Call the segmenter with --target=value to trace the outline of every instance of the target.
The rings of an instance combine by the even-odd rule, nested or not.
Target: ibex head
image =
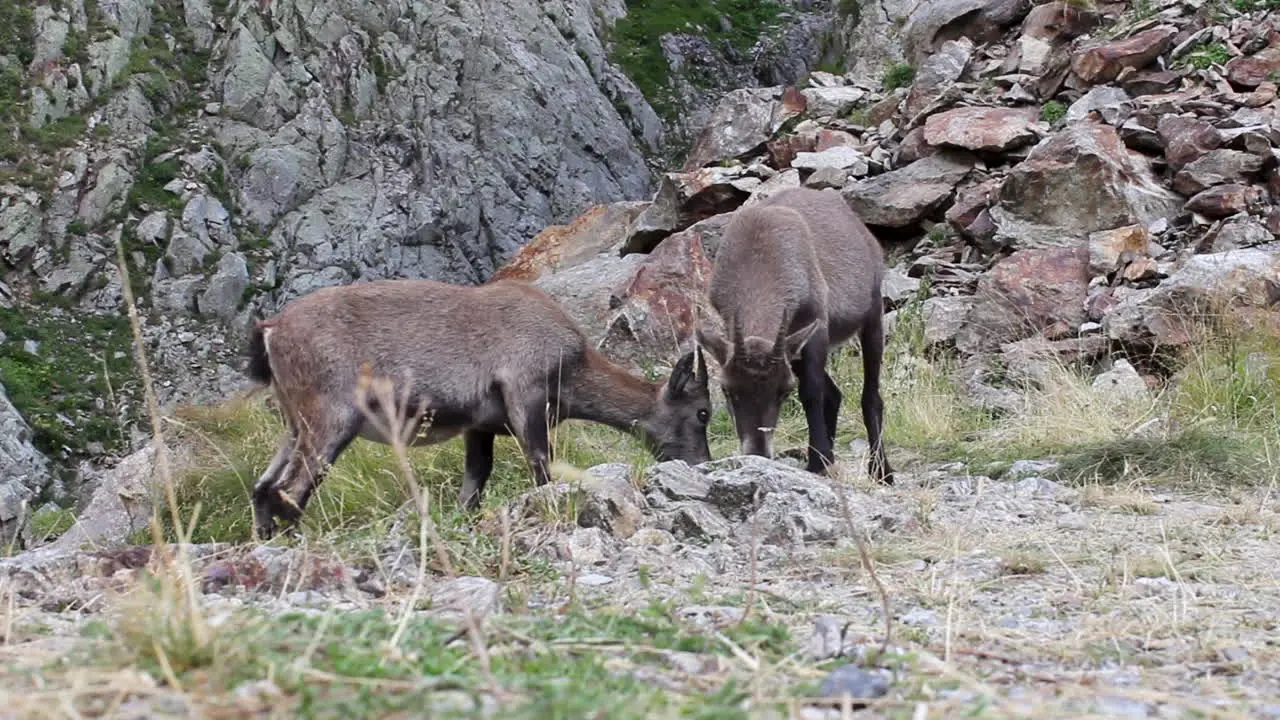
[[[774,339],[748,335],[743,332],[740,315],[736,315],[728,339],[714,330],[697,330],[697,341],[712,354],[722,369],[722,387],[740,443],[740,453],[772,457],[772,436],[783,403],[797,383],[791,365],[820,324],[818,319],[796,332],[788,334],[791,316],[785,312]]]
[[[693,465],[709,461],[711,457],[708,441],[707,428],[711,413],[711,405],[707,367],[704,354],[696,348],[680,359],[659,392],[658,401],[645,421],[644,430],[655,458],[660,461],[681,460]]]

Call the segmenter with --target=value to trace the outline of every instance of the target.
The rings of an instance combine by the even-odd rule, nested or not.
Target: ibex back
[[[878,386],[884,348],[881,285],[884,269],[883,253],[876,239],[836,191],[791,188],[737,211],[725,230],[715,261],[709,288],[710,303],[727,328],[727,338],[711,327],[700,327],[697,338],[722,367],[723,387],[743,453],[773,457],[772,436],[783,401],[797,385],[808,424],[808,471],[823,474],[834,459],[833,448],[842,393],[826,369],[829,350],[857,336],[861,344],[864,373],[861,407],[871,449],[869,468],[872,476],[890,485],[894,480],[882,441],[883,405]]]
[[[495,435],[513,435],[518,439],[539,485],[548,483],[551,454],[549,430],[563,420],[575,418],[602,423],[641,436],[657,459],[681,459],[693,464],[710,460],[706,429],[710,408],[705,360],[696,351],[684,355],[664,382],[650,382],[628,373],[596,352],[567,313],[542,290],[521,281],[499,281],[475,287],[458,286],[427,280],[383,280],[317,290],[290,303],[276,317],[257,323],[251,333],[248,373],[255,381],[271,384],[287,425],[276,455],[254,488],[254,510],[259,537],[275,535],[275,517],[296,521],[330,465],[357,435],[381,443],[391,442],[360,408],[356,394],[363,373],[392,382],[396,398],[408,400],[398,419],[407,423],[412,445],[435,444],[463,434],[465,445],[465,469],[459,500],[467,509],[477,508],[492,467]],[[390,408],[371,408],[385,414]]]

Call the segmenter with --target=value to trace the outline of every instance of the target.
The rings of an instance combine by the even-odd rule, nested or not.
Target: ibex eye
[[[709,421],[710,414],[707,410],[703,409],[697,412],[697,417],[699,421],[705,424]]]

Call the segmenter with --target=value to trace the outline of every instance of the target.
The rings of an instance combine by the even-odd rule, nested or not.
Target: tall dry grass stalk
[[[185,528],[177,500],[174,477],[163,429],[163,420],[150,369],[141,322],[133,292],[121,233],[116,234],[117,265],[125,307],[129,318],[133,341],[134,360],[143,383],[144,395],[152,431],[155,465],[178,542],[172,546],[166,543],[158,509],[153,501],[150,522],[153,548],[149,564],[155,576],[155,585],[149,588],[145,585],[137,590],[154,592],[155,597],[133,598],[142,605],[125,615],[121,628],[126,640],[142,651],[153,654],[171,684],[178,686],[176,659],[183,666],[199,665],[208,660],[213,644],[213,632],[199,605],[199,592],[187,548],[195,518]],[[170,657],[179,653],[182,658]]]

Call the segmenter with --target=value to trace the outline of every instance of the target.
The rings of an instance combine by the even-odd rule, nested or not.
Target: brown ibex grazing
[[[723,388],[743,453],[773,457],[772,435],[783,401],[797,384],[808,425],[808,471],[823,474],[834,459],[833,448],[842,394],[826,369],[829,350],[858,335],[861,344],[864,374],[861,407],[871,449],[869,468],[872,477],[891,485],[894,477],[882,443],[883,405],[878,386],[884,347],[881,286],[884,269],[883,252],[875,238],[836,190],[787,189],[737,211],[726,228],[714,262],[709,291],[710,303],[727,330],[728,338],[708,326],[698,328],[698,341],[721,364]]]
[[[525,282],[503,280],[479,286],[457,286],[429,280],[380,280],[317,290],[288,304],[276,317],[256,323],[250,334],[248,376],[272,387],[288,428],[270,465],[255,484],[253,505],[259,537],[275,535],[275,516],[296,522],[328,468],[356,436],[383,443],[390,442],[360,409],[356,394],[362,373],[392,381],[397,398],[406,397],[408,411],[398,419],[411,425],[413,445],[437,444],[462,434],[465,441],[465,466],[459,502],[469,510],[478,507],[492,468],[495,435],[514,435],[520,442],[538,486],[549,482],[550,429],[565,419],[599,422],[640,436],[658,460],[678,459],[694,464],[710,460],[706,428],[711,408],[704,354],[695,349],[681,358],[665,382],[651,382],[628,373],[596,351],[564,309],[543,291]],[[428,416],[409,417],[424,404]]]

